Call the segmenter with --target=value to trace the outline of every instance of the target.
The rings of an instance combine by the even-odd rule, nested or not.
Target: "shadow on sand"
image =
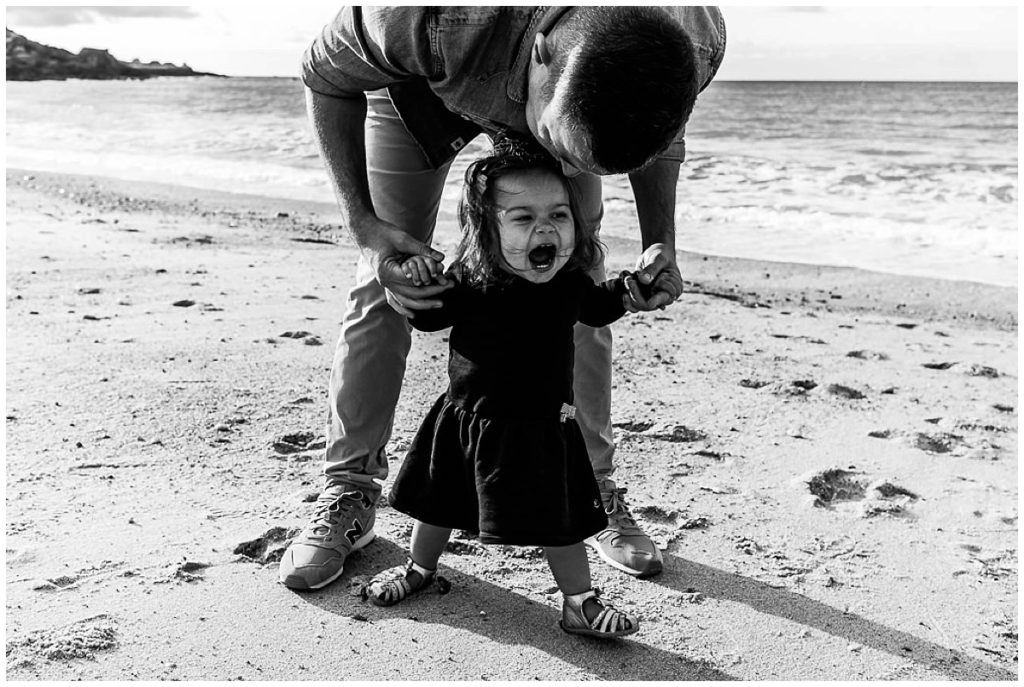
[[[677,591],[693,587],[708,597],[744,604],[759,612],[779,617],[908,660],[957,680],[1016,680],[1016,674],[912,635],[838,609],[794,592],[770,586],[764,583],[671,555],[665,555],[665,572],[649,581]]]
[[[438,572],[450,579],[458,592],[458,604],[438,602],[438,597],[417,599],[391,608],[378,608],[349,595],[346,582],[356,575],[370,575],[385,568],[404,563],[407,555],[404,549],[379,537],[371,546],[356,553],[350,558],[343,577],[323,590],[301,594],[300,598],[328,612],[346,616],[361,615],[372,621],[394,618],[412,618],[468,631],[502,644],[532,646],[553,657],[575,666],[599,679],[626,679],[627,674],[641,675],[647,681],[729,680],[733,678],[703,663],[691,661],[684,656],[629,640],[612,642],[566,635],[558,627],[558,611],[508,589],[446,567],[442,562]],[[530,679],[521,675],[504,675],[500,679],[517,680]],[[480,614],[480,609],[487,609],[491,619],[486,621]],[[515,622],[501,622],[498,618],[515,618]],[[537,627],[551,629],[539,633]]]
[[[374,545],[352,556],[344,576],[326,589],[301,595],[305,601],[329,612],[347,616],[362,614],[371,620],[413,617],[473,632],[503,644],[531,646],[603,679],[622,679],[631,666],[643,666],[636,672],[649,681],[726,680],[736,679],[706,664],[689,660],[685,656],[629,640],[612,642],[567,636],[557,629],[557,611],[508,589],[442,566],[441,573],[454,581],[459,591],[458,609],[446,604],[442,610],[430,604],[402,605],[392,608],[377,608],[348,594],[345,581],[405,562],[406,550],[379,537]],[[901,631],[896,630],[790,591],[668,554],[663,574],[646,581],[679,592],[695,589],[709,597],[746,605],[759,612],[776,616],[892,655],[942,673],[955,680],[1017,680],[1014,673]],[[502,609],[492,616],[519,619],[511,623],[482,620],[479,609]],[[550,627],[551,632],[537,633],[531,628]]]

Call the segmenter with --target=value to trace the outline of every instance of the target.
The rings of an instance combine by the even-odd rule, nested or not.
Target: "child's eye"
[[[566,212],[559,211],[552,213],[552,219],[563,220],[568,218],[568,213]]]
[[[519,216],[514,216],[512,219],[513,222],[520,223],[527,223],[532,221],[532,216],[526,215],[521,215]]]

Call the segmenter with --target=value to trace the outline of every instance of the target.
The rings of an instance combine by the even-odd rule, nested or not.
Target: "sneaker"
[[[303,531],[293,540],[280,561],[279,578],[284,585],[295,590],[315,590],[330,584],[342,574],[345,560],[348,554],[364,547],[373,540],[376,504],[361,491],[345,484],[325,489],[318,499],[316,510],[312,519]]]
[[[640,528],[629,511],[624,498],[626,488],[618,488],[610,478],[604,478],[598,482],[603,503],[609,521],[607,528],[585,540],[606,563],[631,575],[642,577],[654,576],[662,572],[663,562],[661,553],[651,540]]]

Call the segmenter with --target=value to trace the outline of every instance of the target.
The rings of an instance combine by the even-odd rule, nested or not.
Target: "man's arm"
[[[440,301],[433,299],[446,286],[446,281],[427,287],[417,287],[405,277],[398,263],[402,255],[422,255],[441,260],[443,255],[377,217],[372,205],[367,178],[364,130],[367,107],[365,92],[380,89],[408,78],[429,76],[434,68],[428,33],[421,30],[429,10],[422,7],[381,8],[345,7],[316,37],[303,56],[302,76],[306,89],[306,101],[314,137],[339,204],[342,223],[371,265],[393,308],[407,317],[414,310],[440,307]]]
[[[394,225],[379,219],[373,210],[367,178],[364,127],[367,106],[365,95],[361,93],[343,99],[322,95],[306,88],[307,108],[316,142],[337,199],[342,223],[374,270],[378,280],[387,292],[389,304],[406,317],[414,310],[441,307],[441,301],[432,298],[449,286],[442,276],[442,284],[416,288],[400,269],[399,260],[403,255],[424,255],[441,262],[445,256],[412,237]]]
[[[650,287],[651,297],[646,299],[635,284],[631,284],[629,311],[660,309],[671,303],[682,294],[682,278],[676,263],[675,248],[675,229],[676,187],[679,177],[680,163],[674,160],[658,159],[648,166],[629,175],[634,195],[644,251],[637,262],[640,283]]]

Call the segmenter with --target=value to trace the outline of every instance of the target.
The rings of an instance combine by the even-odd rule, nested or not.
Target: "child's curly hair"
[[[576,269],[588,271],[598,263],[603,255],[602,246],[594,229],[584,224],[576,188],[563,174],[559,163],[534,141],[506,136],[495,137],[493,150],[488,156],[475,160],[466,171],[462,196],[458,208],[458,215],[463,234],[454,261],[464,266],[463,276],[470,282],[484,286],[511,281],[514,276],[504,269],[498,228],[497,207],[494,197],[494,181],[515,171],[532,170],[549,171],[561,181],[566,190],[575,225],[575,247],[564,269]]]

